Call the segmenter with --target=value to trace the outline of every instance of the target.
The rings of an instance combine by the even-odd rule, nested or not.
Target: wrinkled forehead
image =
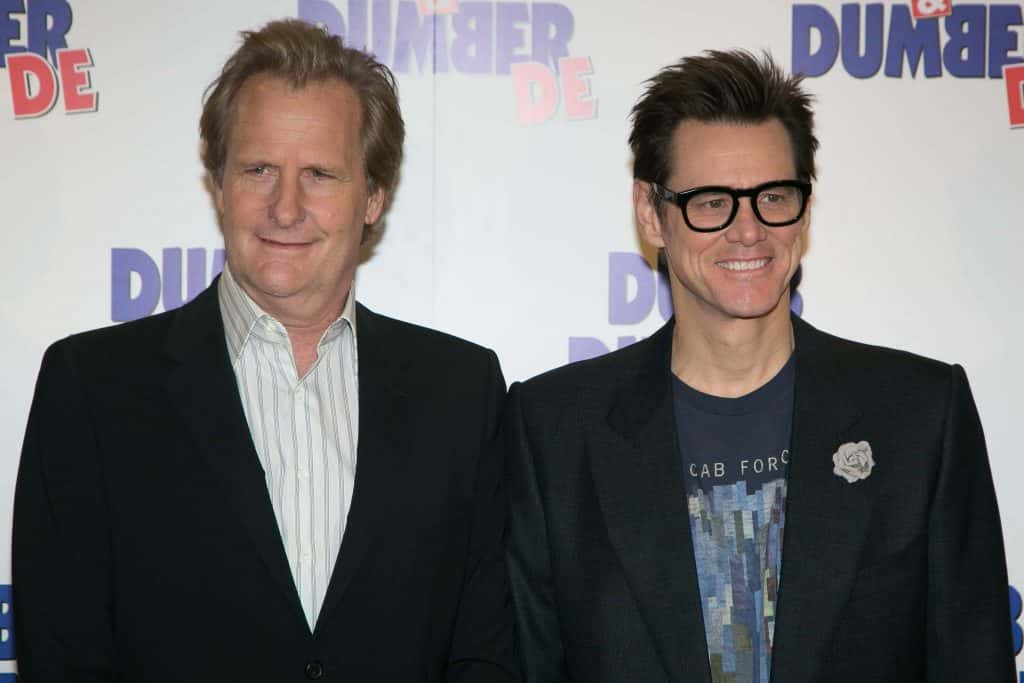
[[[361,155],[360,128],[362,112],[358,97],[350,85],[338,79],[317,80],[298,85],[272,74],[260,74],[246,79],[237,92],[227,126],[227,143],[229,149],[237,142],[255,137],[274,137],[287,136],[289,130],[307,135],[315,131],[323,132],[323,140],[335,140],[337,144],[351,146]]]

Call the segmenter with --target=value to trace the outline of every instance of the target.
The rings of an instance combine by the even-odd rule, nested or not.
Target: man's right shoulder
[[[654,335],[623,348],[589,359],[577,361],[552,369],[520,383],[520,390],[523,395],[533,398],[540,398],[549,403],[577,397],[580,391],[604,393],[614,389],[660,361],[659,338],[667,332],[663,329]],[[665,355],[666,373],[668,359]]]
[[[102,367],[111,365],[132,366],[157,357],[180,310],[176,309],[128,322],[93,329],[70,335],[51,344],[43,357],[62,356],[73,365],[88,367]]]

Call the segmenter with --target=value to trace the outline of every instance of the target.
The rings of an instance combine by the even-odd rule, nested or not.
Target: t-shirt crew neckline
[[[724,415],[744,415],[762,411],[775,404],[788,387],[792,387],[791,379],[795,369],[795,354],[791,354],[787,361],[777,374],[762,386],[747,394],[739,397],[721,397],[702,392],[686,384],[673,373],[672,379],[676,389],[676,396],[692,408],[705,413]]]

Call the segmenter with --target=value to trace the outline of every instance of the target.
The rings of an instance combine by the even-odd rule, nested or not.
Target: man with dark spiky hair
[[[193,301],[172,312],[59,340],[44,356],[25,438],[14,504],[13,561],[19,667],[23,683],[177,683],[321,681],[513,682],[518,679],[502,540],[505,517],[499,421],[506,387],[494,352],[454,337],[379,315],[356,302],[354,282],[361,244],[378,223],[397,182],[405,133],[394,78],[375,58],[304,22],[285,19],[247,33],[207,93],[200,125],[203,153],[227,250],[224,273]]]
[[[640,232],[668,269],[675,317],[652,337],[606,356],[567,366],[512,387],[506,417],[510,511],[508,555],[523,665],[528,681],[760,683],[1012,681],[1013,657],[1007,613],[1007,577],[999,518],[981,428],[964,372],[961,367],[832,337],[790,314],[790,286],[807,244],[816,148],[810,99],[797,77],[787,77],[769,57],[733,50],[686,58],[655,75],[633,111],[634,209]]]

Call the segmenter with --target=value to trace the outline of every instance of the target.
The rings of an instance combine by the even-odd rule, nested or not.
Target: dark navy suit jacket
[[[1006,568],[999,517],[979,419],[962,369],[902,352],[840,340],[794,318],[796,375],[786,517],[771,674],[772,683],[1007,682],[1014,680]],[[669,365],[673,323],[653,336],[618,352],[562,368],[511,388],[506,422],[510,510],[509,562],[522,657],[527,681],[710,682],[710,671],[686,502],[683,465],[677,450]],[[844,442],[869,441],[876,464],[869,477],[851,484],[834,472],[833,455]]]
[[[512,644],[512,615],[502,551],[505,505],[498,425],[505,389],[495,354],[470,343],[358,309],[359,417],[358,469],[346,533],[318,621],[310,633],[289,569],[262,470],[252,444],[229,359],[214,285],[182,308],[136,322],[70,337],[52,346],[44,357],[29,420],[16,489],[13,560],[19,666],[23,682],[133,681],[141,683],[227,681],[516,681]]]

